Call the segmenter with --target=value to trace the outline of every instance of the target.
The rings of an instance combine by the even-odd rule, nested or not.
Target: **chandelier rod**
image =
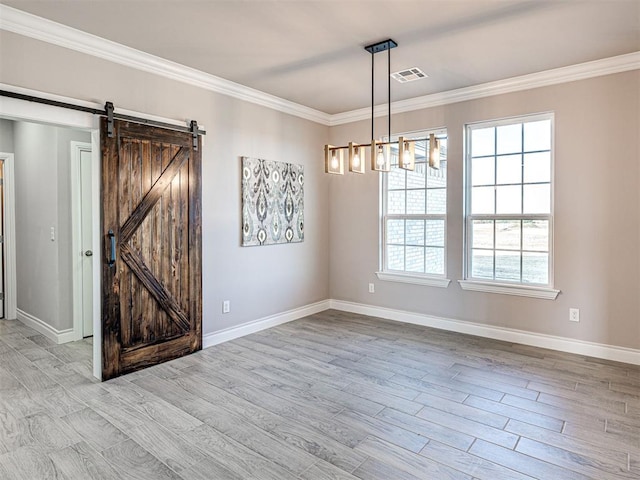
[[[375,115],[374,108],[374,95],[375,61],[375,56],[374,52],[371,52],[371,139],[374,140],[374,119]]]
[[[387,77],[388,83],[388,141],[392,140],[391,139],[391,79],[390,75],[391,65],[391,52],[390,54],[391,48],[387,49],[388,55],[388,60],[387,64],[388,68],[388,73]]]

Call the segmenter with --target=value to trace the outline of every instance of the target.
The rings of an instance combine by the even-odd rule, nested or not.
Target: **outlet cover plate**
[[[575,308],[570,308],[569,311],[569,320],[573,322],[579,322],[580,320],[580,314],[579,309]]]

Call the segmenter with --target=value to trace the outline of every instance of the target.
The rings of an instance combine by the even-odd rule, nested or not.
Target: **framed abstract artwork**
[[[300,242],[304,241],[304,169],[302,165],[246,157],[242,157],[242,246],[253,246]]]

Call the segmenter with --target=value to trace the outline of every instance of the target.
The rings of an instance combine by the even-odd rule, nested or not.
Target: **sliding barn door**
[[[202,347],[201,326],[201,149],[193,150],[191,134],[115,120],[113,138],[107,136],[105,119],[103,119],[101,135],[102,143],[102,191],[103,235],[102,372],[104,380],[192,353]]]

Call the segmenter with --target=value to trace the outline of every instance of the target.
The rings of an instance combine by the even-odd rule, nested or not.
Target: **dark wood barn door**
[[[106,120],[103,119],[101,135],[102,141],[102,197],[104,258],[103,271],[102,336],[102,375],[105,380],[194,352],[202,348],[201,325],[202,313],[201,282],[201,149],[193,150],[191,134],[115,120],[114,137],[108,138],[106,130]]]

